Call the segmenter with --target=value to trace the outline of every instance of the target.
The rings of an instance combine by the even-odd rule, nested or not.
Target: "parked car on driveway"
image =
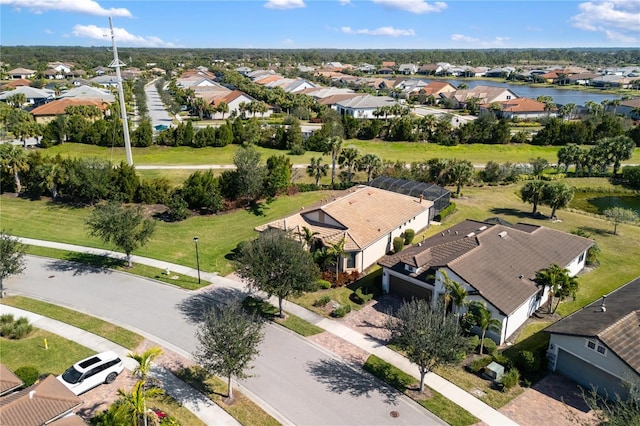
[[[104,383],[108,384],[113,382],[124,369],[124,365],[122,361],[116,353],[112,351],[107,351],[91,356],[76,363],[65,371],[66,372],[56,378],[75,394],[79,395],[99,385]]]

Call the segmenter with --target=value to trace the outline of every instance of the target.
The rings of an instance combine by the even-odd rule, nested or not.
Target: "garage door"
[[[410,300],[414,298],[421,299],[425,299],[430,301],[432,297],[432,291],[428,289],[424,288],[408,282],[398,277],[391,275],[389,283],[390,283],[390,292],[399,296],[407,300]]]
[[[604,396],[607,395],[611,398],[617,394],[624,398],[628,393],[622,384],[620,379],[574,356],[560,348],[556,368],[557,372],[575,381],[590,390],[595,387],[599,390],[597,391]]]

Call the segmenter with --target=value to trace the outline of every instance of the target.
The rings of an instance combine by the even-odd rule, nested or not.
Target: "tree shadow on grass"
[[[607,229],[599,228],[588,226],[581,226],[577,228],[587,233],[588,234],[595,234],[601,236],[613,236],[613,234],[612,229]]]
[[[541,220],[539,219],[547,220],[548,217],[539,213],[539,212],[535,215],[531,214],[530,212],[512,208],[497,207],[489,210],[494,214],[499,215],[505,215],[519,218],[524,219],[532,219]]]
[[[246,293],[238,289],[224,287],[226,288],[216,288],[194,294],[183,300],[175,306],[183,313],[189,322],[197,324],[202,321],[210,310],[220,308],[230,303],[240,302],[246,297]]]
[[[363,371],[358,370],[347,363],[336,359],[323,359],[319,361],[307,363],[307,371],[316,378],[318,382],[325,384],[330,391],[340,394],[346,393],[355,397],[365,397],[370,398],[372,392],[378,392],[383,395],[385,399],[385,403],[396,405],[398,397],[401,396],[400,392],[387,385],[374,376]]]
[[[124,266],[126,262],[122,260],[113,258],[106,256],[102,256],[84,253],[72,253],[65,255],[65,259],[56,259],[48,263],[47,269],[62,272],[73,272],[74,276],[89,274],[110,274],[112,269]]]

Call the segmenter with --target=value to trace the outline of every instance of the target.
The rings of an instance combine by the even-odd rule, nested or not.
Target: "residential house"
[[[66,97],[68,98],[57,99],[37,107],[30,111],[37,123],[45,124],[54,119],[58,116],[66,114],[66,108],[70,106],[95,106],[104,114],[108,107],[108,104],[99,99],[79,99]]]
[[[53,69],[62,73],[63,74],[69,74],[74,67],[74,64],[59,62],[50,62],[47,64],[47,68],[52,69]]]
[[[118,87],[118,80],[116,75],[109,75],[106,74],[94,77],[89,80],[91,83],[99,85],[105,87]]]
[[[203,87],[207,86],[211,87],[216,86],[220,86],[219,84],[212,80],[208,78],[197,75],[195,75],[188,77],[183,77],[176,79],[176,85],[180,87],[186,88],[190,88],[194,89],[197,87]]]
[[[54,69],[50,69],[43,71],[43,74],[44,78],[49,79],[58,79],[56,80],[64,79],[65,75],[64,72]]]
[[[392,249],[393,238],[400,236],[407,228],[418,232],[428,226],[432,202],[372,187],[360,185],[349,190],[345,195],[326,200],[319,205],[305,209],[291,216],[261,226],[255,229],[261,231],[272,228],[283,229],[295,233],[302,233],[302,228],[306,227],[313,232],[318,232],[317,237],[326,247],[335,244],[344,238],[346,255],[339,261],[339,271],[364,271]]]
[[[69,78],[84,78],[87,74],[88,73],[84,70],[80,69],[75,69],[77,70],[73,70],[65,74],[66,77]]]
[[[418,69],[418,66],[414,64],[408,63],[406,64],[401,64],[398,68],[398,73],[406,75],[412,75],[416,73]]]
[[[8,72],[9,75],[11,79],[29,79],[34,77],[37,71],[33,70],[24,68],[16,68],[9,71]]]
[[[17,94],[24,94],[26,101],[26,105],[33,106],[37,106],[45,103],[54,99],[54,91],[43,89],[38,89],[33,87],[27,86],[20,86],[10,91],[6,91],[0,94],[0,101],[5,101],[10,97]]]
[[[381,67],[378,71],[377,73],[383,75],[389,75],[394,74],[394,70],[392,68],[386,67]]]
[[[381,67],[389,68],[391,69],[395,69],[396,67],[396,62],[392,61],[383,61],[381,65]]]
[[[251,68],[242,66],[237,68],[234,70],[245,76],[249,76],[248,75],[252,70]]]
[[[634,78],[630,77],[625,77],[620,75],[614,74],[607,74],[609,75],[604,75],[591,79],[591,86],[598,87],[606,88],[610,87],[629,88]]]
[[[586,306],[545,329],[550,335],[550,339],[547,354],[550,369],[568,377],[590,390],[595,388],[599,394],[612,399],[618,394],[621,398],[627,398],[630,384],[640,387],[640,277],[630,282]]]
[[[23,381],[10,370],[3,364],[0,364],[0,397],[8,393],[15,391],[23,386]]]
[[[227,113],[217,112],[211,113],[211,119],[223,119],[227,117],[242,114],[240,107],[241,103],[247,104],[256,101],[254,98],[239,90],[235,90],[223,95],[214,97],[209,103],[215,107],[217,107],[223,102],[227,105],[229,110]],[[269,117],[273,112],[273,108],[269,108],[265,113],[256,113],[258,117]],[[250,117],[250,112],[245,113]]]
[[[21,86],[30,86],[31,82],[31,80],[25,79],[14,79],[16,80],[11,80],[1,86],[0,85],[0,90],[11,90]]]
[[[69,90],[65,91],[60,94],[59,98],[93,99],[98,99],[104,102],[111,103],[115,102],[115,96],[110,90],[98,88],[91,86],[86,85],[82,85],[73,88]]]
[[[316,99],[317,102],[322,105],[326,105],[334,110],[338,110],[338,103],[345,102],[361,95],[355,93],[347,94],[340,94],[332,95],[327,97]]]
[[[519,98],[498,102],[501,106],[501,110],[496,113],[499,118],[514,119],[512,118],[525,119],[534,119],[550,117],[556,117],[558,113],[557,107],[551,110],[547,110],[546,104],[533,99],[522,97],[524,98]],[[487,112],[494,112],[491,110],[492,104],[480,104],[480,113]]]
[[[438,98],[442,97],[441,95],[447,96],[457,90],[455,86],[448,82],[444,81],[431,81],[426,85],[420,88],[419,94],[423,94],[427,96],[434,96]]]
[[[582,72],[580,73],[572,74],[568,76],[568,80],[569,84],[582,85],[590,85],[592,79],[596,78],[600,75],[592,72]]]
[[[111,71],[111,69],[107,67],[101,66],[99,66],[92,69],[93,73],[98,76],[110,73]]]
[[[475,98],[480,104],[490,104],[494,102],[498,102],[507,101],[518,98],[518,95],[510,89],[496,86],[486,86],[482,85],[469,89],[463,89],[448,93],[443,93],[439,96],[453,99],[456,103],[458,108],[464,108],[469,99]]]
[[[355,94],[354,90],[346,88],[330,87],[313,87],[315,88],[310,88],[299,91],[298,93],[303,94],[310,96],[315,99],[318,100],[337,95],[353,95]]]
[[[640,97],[636,98],[622,101],[620,103],[616,108],[616,114],[624,115],[629,117],[634,120],[640,120]]]
[[[442,66],[435,64],[425,64],[421,66],[420,66],[417,71],[418,74],[427,75],[435,75],[441,73],[443,70]]]
[[[515,68],[511,67],[500,67],[496,68],[490,69],[485,72],[485,76],[488,77],[492,77],[505,78],[515,71]]]
[[[504,224],[466,220],[398,253],[386,256],[378,262],[383,268],[382,286],[385,292],[392,292],[407,298],[417,297],[427,299],[435,305],[445,292],[444,273],[452,280],[457,282],[468,292],[467,301],[480,301],[501,324],[499,333],[486,333],[499,344],[503,344],[539,308],[549,300],[548,288],[540,288],[534,281],[536,272],[555,264],[568,269],[571,276],[575,276],[584,267],[587,251],[593,244],[592,240],[541,226],[522,223],[509,226]]]
[[[49,376],[33,385],[22,390],[5,395],[0,398],[0,418],[3,425],[37,426],[46,425],[84,425],[83,421],[72,412],[82,405],[82,400],[68,389],[53,375]]]
[[[366,63],[362,63],[364,64],[360,64],[356,69],[366,74],[372,74],[376,72],[376,68],[374,65]]]
[[[393,98],[386,96],[361,95],[347,100],[336,102],[336,110],[342,115],[349,115],[356,118],[366,118],[368,119],[377,118],[373,113],[381,107],[397,105],[397,101]]]

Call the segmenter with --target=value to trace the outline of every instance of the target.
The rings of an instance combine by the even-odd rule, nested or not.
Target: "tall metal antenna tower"
[[[130,138],[125,103],[120,67],[127,65],[119,60],[118,55],[113,26],[112,17],[109,17],[109,21],[111,33],[113,52],[114,59],[108,66],[115,69],[118,86],[119,100],[121,108],[121,116],[123,124],[124,139],[127,162],[129,166],[133,166],[133,161]]]

